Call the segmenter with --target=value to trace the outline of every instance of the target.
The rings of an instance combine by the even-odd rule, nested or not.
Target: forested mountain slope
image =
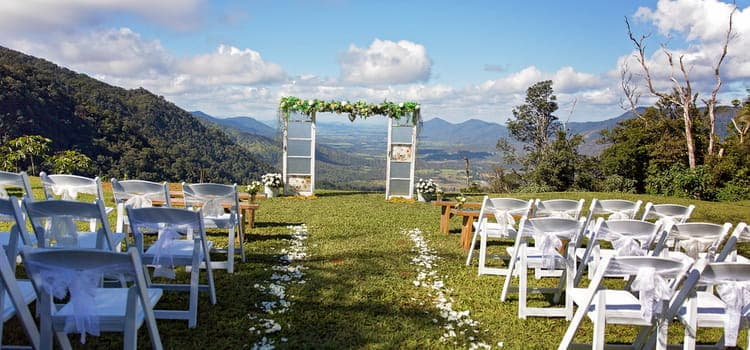
[[[257,158],[218,129],[206,127],[189,113],[144,89],[129,90],[109,85],[89,77],[58,66],[50,62],[0,47],[0,142],[24,135],[41,135],[52,139],[52,151],[75,149],[92,158],[96,164],[89,175],[137,178],[150,180],[189,181],[245,182],[273,169],[269,164]]]

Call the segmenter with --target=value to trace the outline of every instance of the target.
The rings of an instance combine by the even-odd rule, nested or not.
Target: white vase
[[[279,195],[279,191],[280,189],[276,187],[271,187],[267,185],[265,185],[264,188],[264,192],[267,198],[277,197]]]
[[[432,194],[418,192],[417,194],[417,198],[419,202],[430,202],[432,199]]]

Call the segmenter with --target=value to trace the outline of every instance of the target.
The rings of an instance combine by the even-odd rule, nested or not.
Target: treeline
[[[188,113],[168,101],[141,88],[128,90],[112,86],[38,58],[0,47],[0,145],[24,135],[40,135],[53,141],[49,145],[51,153],[67,150],[74,150],[91,158],[93,164],[80,175],[174,181],[205,181],[246,183],[273,169],[269,164],[257,158],[218,129],[206,127]],[[30,171],[30,163],[20,162],[14,171]]]
[[[552,81],[542,81],[528,88],[526,103],[515,108],[507,124],[512,138],[523,144],[523,150],[517,150],[507,138],[498,140],[498,148],[504,155],[504,163],[495,167],[492,173],[487,175],[491,192],[593,191],[642,193],[724,201],[750,199],[750,142],[746,139],[750,125],[750,95],[743,101],[733,101],[733,106],[717,107],[717,113],[730,113],[734,115],[727,131],[729,136],[714,141],[717,152],[709,153],[710,122],[706,111],[693,107],[691,131],[695,142],[695,154],[698,164],[691,169],[685,139],[683,110],[667,96],[633,118],[619,123],[614,129],[602,131],[599,142],[607,146],[599,157],[591,157],[580,154],[577,150],[584,140],[580,135],[568,133],[554,114],[558,107],[552,88]]]

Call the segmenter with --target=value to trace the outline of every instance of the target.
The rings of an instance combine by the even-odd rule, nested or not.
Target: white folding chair
[[[634,255],[641,256],[647,255],[656,256],[662,251],[666,234],[661,221],[655,223],[633,219],[615,220],[606,220],[600,217],[596,222],[593,230],[589,236],[589,241],[586,247],[576,249],[576,257],[580,264],[575,274],[574,285],[578,286],[583,276],[583,271],[588,271],[590,279],[592,277],[598,262],[605,256],[630,256]],[[600,244],[604,240],[612,245],[613,249],[601,249]]]
[[[137,209],[126,207],[136,246],[141,254],[143,263],[156,266],[153,275],[174,278],[174,268],[178,266],[190,267],[190,284],[166,283],[152,285],[166,290],[189,291],[189,297],[188,310],[155,310],[156,318],[188,320],[188,326],[193,329],[197,323],[198,295],[199,291],[209,291],[211,304],[217,304],[211,259],[209,254],[212,242],[206,240],[204,224],[201,211],[193,211],[186,209],[163,207],[149,207]],[[143,237],[144,233],[159,232],[159,239],[146,249]],[[200,277],[201,265],[205,266],[207,284],[200,284]]]
[[[653,204],[652,202],[648,202],[645,206],[641,220],[656,219],[660,219],[667,220],[673,223],[686,223],[696,206],[691,204],[687,206],[676,204]]]
[[[567,294],[562,308],[532,308],[527,305],[527,295],[532,292],[554,294],[554,303],[558,302],[564,290],[573,289],[573,282],[575,274],[575,248],[583,235],[585,219],[576,220],[572,219],[547,217],[543,218],[529,218],[523,217],[514,246],[507,249],[511,256],[501,295],[501,301],[505,301],[509,292],[513,289],[517,289],[519,296],[519,303],[518,316],[524,319],[528,316],[561,317],[568,319],[573,316],[572,301]],[[561,270],[560,274],[544,276],[559,278],[556,288],[528,288],[528,268],[540,269]],[[519,276],[519,284],[517,288],[511,287],[511,281],[515,275]],[[527,246],[530,240],[534,241],[534,247]]]
[[[668,239],[674,243],[674,250],[669,252],[669,256],[685,259],[691,259],[696,260],[701,257],[711,254],[710,261],[714,260],[713,256],[718,251],[722,244],[726,239],[732,227],[732,223],[726,223],[722,225],[705,222],[675,223],[669,231]]]
[[[565,199],[554,199],[546,200],[536,199],[534,206],[532,217],[558,217],[575,219],[577,220],[581,215],[585,201],[584,199],[577,200]]]
[[[592,225],[594,219],[600,217],[604,217],[607,219],[634,219],[642,204],[642,200],[632,201],[619,199],[601,200],[594,198],[591,203],[587,216],[587,225]]]
[[[154,201],[158,202],[160,206],[171,207],[170,194],[167,181],[160,183],[142,180],[125,180],[119,181],[113,177],[111,180],[114,200],[116,207],[116,232],[127,232],[124,227],[128,222],[125,210],[125,206],[130,206],[134,208],[151,207]]]
[[[32,280],[39,295],[40,332],[41,338],[40,345],[41,349],[52,349],[54,333],[67,344],[67,333],[81,333],[81,343],[85,343],[86,333],[99,336],[99,332],[124,332],[124,349],[137,349],[137,332],[142,324],[146,323],[151,341],[151,348],[162,349],[161,341],[154,315],[153,307],[162,296],[162,289],[148,287],[138,252],[133,247],[126,253],[122,253],[85,249],[48,249],[25,247],[22,253],[24,265]],[[132,278],[134,282],[131,287],[117,288],[102,288],[100,284],[104,274],[115,273]],[[60,300],[70,295],[69,302],[59,306],[54,304],[55,299]]]
[[[631,347],[635,349],[646,348],[666,349],[668,324],[688,295],[687,291],[692,290],[700,274],[691,273],[683,285],[683,289],[679,289],[680,284],[688,274],[691,264],[674,258],[647,256],[609,256],[604,258],[587,288],[574,288],[568,292],[578,307],[559,345],[558,350],[568,349],[574,346],[595,349],[605,349],[605,329],[607,324],[614,324],[640,326],[641,330]],[[594,323],[592,344],[572,344],[573,339],[583,320],[587,316]],[[603,280],[608,275],[612,276],[631,275],[632,283],[628,284],[632,290],[614,289],[604,289]],[[654,343],[646,346],[652,338]],[[649,337],[655,328],[654,337]]]
[[[105,211],[103,202],[99,199],[92,203],[64,200],[56,200],[34,201],[24,200],[23,203],[34,230],[39,247],[48,248],[52,247],[67,248],[100,249],[114,251],[118,250],[124,238],[124,233],[112,233]],[[93,227],[92,231],[81,231],[79,223],[89,223],[89,228]]]
[[[0,243],[5,248],[7,255],[13,257],[13,266],[15,272],[15,258],[20,252],[21,248],[25,245],[35,245],[37,241],[35,236],[30,234],[27,229],[24,216],[21,209],[21,205],[14,195],[7,199],[0,199],[0,222],[8,222],[11,226],[8,232],[0,232]]]
[[[4,249],[0,249],[0,279],[2,283],[0,285],[0,309],[2,312],[2,324],[0,324],[0,348],[4,348],[8,346],[3,343],[3,336],[4,323],[11,318],[16,316],[22,327],[33,349],[39,349],[40,336],[34,318],[28,308],[28,304],[36,300],[36,293],[30,281],[20,281],[16,279],[15,274],[16,261],[14,252],[8,255]],[[18,203],[14,199],[13,203]]]
[[[59,174],[49,175],[44,172],[40,172],[40,179],[41,179],[46,199],[78,200],[78,194],[85,194],[94,196],[94,200],[101,200],[103,204],[105,200],[100,179],[99,177],[91,178],[76,175],[64,174]],[[113,211],[113,207],[105,207],[105,213],[108,214]],[[95,224],[92,220],[90,230],[94,231]]]
[[[513,239],[516,237],[516,222],[513,216],[528,216],[533,206],[533,200],[525,201],[513,198],[491,198],[484,196],[477,221],[473,222],[474,231],[466,261],[466,265],[469,266],[472,260],[477,238],[480,240],[480,248],[478,254],[478,275],[489,274],[500,275],[505,273],[506,269],[494,267],[487,267],[488,243],[488,238]],[[495,220],[492,222],[488,221],[488,216],[493,216]]]
[[[244,232],[241,223],[243,219],[239,209],[239,198],[236,184],[228,185],[211,183],[189,184],[183,182],[182,186],[186,208],[194,210],[201,207],[206,228],[228,229],[228,247],[226,251],[227,261],[212,261],[213,267],[219,269],[226,269],[228,273],[234,273],[234,262],[235,254],[239,252],[242,262],[246,261],[244,246]],[[214,247],[213,252],[224,252],[224,250]],[[239,246],[235,241],[239,237]],[[229,212],[224,212],[226,207]]]
[[[732,347],[736,346],[739,331],[741,327],[748,328],[748,323],[740,320],[750,318],[750,264],[746,263],[714,262],[707,265],[701,275],[698,283],[712,285],[716,288],[703,291],[699,290],[692,294],[679,314],[679,319],[685,324],[684,349],[696,349],[696,334],[698,328],[724,328],[724,335],[712,348],[722,349],[727,346]],[[746,349],[750,348],[750,339],[748,339]]]
[[[23,171],[19,173],[0,171],[0,199],[4,198],[8,198],[7,188],[16,188],[21,189],[22,193],[21,197],[27,197],[33,199],[33,193],[27,173]]]

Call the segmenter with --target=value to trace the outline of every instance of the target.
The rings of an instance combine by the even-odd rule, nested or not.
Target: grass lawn
[[[313,199],[290,197],[263,199],[257,212],[255,228],[249,233],[246,245],[249,261],[237,264],[235,274],[216,271],[218,305],[209,305],[207,294],[200,297],[198,327],[189,330],[185,321],[158,320],[165,349],[241,349],[269,343],[278,348],[431,348],[440,349],[467,348],[479,344],[515,349],[549,349],[557,346],[567,326],[566,320],[555,318],[517,319],[517,296],[512,294],[509,302],[501,303],[499,299],[503,278],[495,276],[476,276],[476,266],[464,267],[465,253],[459,245],[460,220],[453,218],[449,235],[438,234],[439,207],[430,204],[400,201],[386,202],[383,194],[322,191]],[[599,193],[544,193],[541,198],[585,198],[587,208],[592,198],[622,198],[665,203],[694,203],[696,208],[691,221],[731,222],[750,221],[750,202],[732,203],[713,203],[661,197]],[[121,348],[120,335],[89,337],[85,348]],[[628,327],[608,327],[607,342],[631,342],[636,331]],[[170,307],[187,305],[187,293],[167,293],[161,302]],[[717,341],[722,330],[700,331],[698,341]],[[590,342],[591,323],[586,320],[575,341]],[[6,339],[23,341],[16,324],[11,323],[5,330]],[[675,324],[671,329],[671,342],[681,342],[681,328]],[[209,233],[218,246],[226,246],[226,235]],[[147,332],[142,328],[138,346],[149,349]],[[413,260],[425,254],[435,259],[420,266]],[[531,303],[544,304],[548,301],[541,297]],[[422,235],[408,235],[416,228]],[[177,278],[186,279],[188,274],[181,272]],[[419,253],[419,237],[425,239]],[[524,200],[535,195],[517,195]],[[82,346],[72,337],[73,346]],[[745,342],[744,331],[738,344]],[[477,202],[481,197],[468,197]]]

